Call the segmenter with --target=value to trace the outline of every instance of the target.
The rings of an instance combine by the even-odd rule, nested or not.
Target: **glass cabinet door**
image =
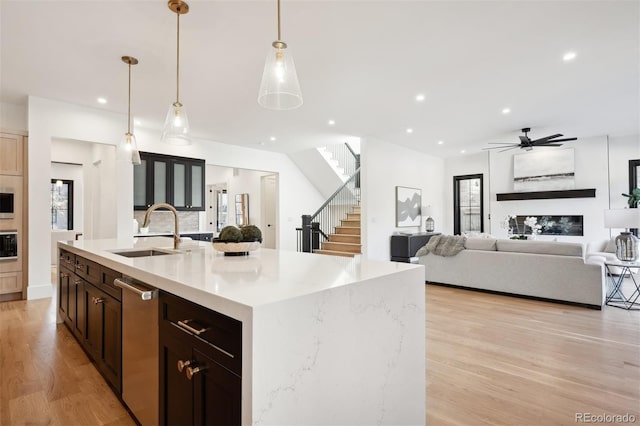
[[[179,208],[187,208],[188,206],[186,194],[187,182],[187,168],[186,163],[178,162],[174,162],[173,167],[173,203],[174,207]]]
[[[168,162],[160,160],[153,160],[153,203],[164,203],[168,202],[167,194],[168,194],[167,187],[168,189]]]
[[[140,165],[133,166],[134,174],[134,208],[148,208],[147,195],[147,160],[142,159]]]
[[[204,190],[204,167],[199,164],[191,164],[190,168],[191,186],[191,194],[190,200],[189,207],[195,209],[204,209],[204,202],[203,198]]]

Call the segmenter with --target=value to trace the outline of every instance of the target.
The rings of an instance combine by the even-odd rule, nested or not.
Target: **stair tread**
[[[337,244],[351,246],[359,246],[362,244],[360,243],[352,243],[342,242],[330,241],[326,241],[322,243],[324,244],[328,243],[333,244]]]
[[[319,249],[317,249],[313,251],[316,254],[323,254],[340,256],[347,257],[353,257],[358,254],[362,253],[347,252],[331,250]]]

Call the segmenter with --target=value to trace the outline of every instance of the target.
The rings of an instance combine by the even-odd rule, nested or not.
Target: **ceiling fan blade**
[[[521,146],[519,145],[514,145],[514,146],[506,148],[507,149],[503,149],[497,152],[504,152]]]
[[[513,142],[490,142],[487,144],[495,144],[510,145],[514,145]]]
[[[534,143],[538,142],[542,142],[564,136],[561,134],[556,134],[554,135],[553,135],[537,139],[532,141]]]
[[[558,147],[563,145],[561,144],[555,144],[554,141],[550,141],[549,143],[545,143],[532,145],[532,146],[537,147]]]
[[[557,140],[549,141],[553,143],[558,142],[573,141],[577,140],[577,137],[573,137],[573,138],[555,139]]]

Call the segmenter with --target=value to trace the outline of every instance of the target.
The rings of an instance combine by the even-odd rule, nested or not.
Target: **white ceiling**
[[[461,149],[476,153],[490,141],[516,141],[520,127],[532,127],[532,138],[560,132],[568,136],[623,135],[639,133],[640,65],[640,9],[637,1],[467,1],[307,1],[283,0],[283,36],[294,56],[305,103],[294,111],[271,111],[260,108],[256,101],[265,56],[275,36],[275,1],[190,1],[191,12],[181,18],[181,100],[188,110],[193,137],[289,153],[320,144],[347,140],[347,135],[377,138],[440,156],[458,155]],[[143,126],[160,129],[170,103],[175,100],[175,16],[163,1],[0,1],[1,45],[0,101],[24,105],[28,94],[126,113],[127,68],[119,57],[133,54],[141,63],[133,68],[133,112]],[[570,49],[578,54],[572,63],[564,63],[561,56]],[[98,95],[109,99],[104,107],[95,103]],[[415,102],[417,92],[427,95],[424,103]],[[500,112],[505,106],[513,111],[507,116]],[[330,118],[337,122],[332,128],[326,124]]]

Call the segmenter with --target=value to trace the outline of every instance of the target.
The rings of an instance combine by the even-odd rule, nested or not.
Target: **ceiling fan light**
[[[161,138],[163,142],[174,145],[179,145],[183,146],[191,143],[189,135],[189,124],[186,107],[178,102],[174,102],[169,109],[164,124]]]
[[[258,99],[258,104],[265,108],[276,110],[288,110],[300,107],[303,103],[302,95],[293,58],[290,51],[286,46],[284,47],[271,46],[266,58]],[[274,45],[282,46],[275,41]]]

